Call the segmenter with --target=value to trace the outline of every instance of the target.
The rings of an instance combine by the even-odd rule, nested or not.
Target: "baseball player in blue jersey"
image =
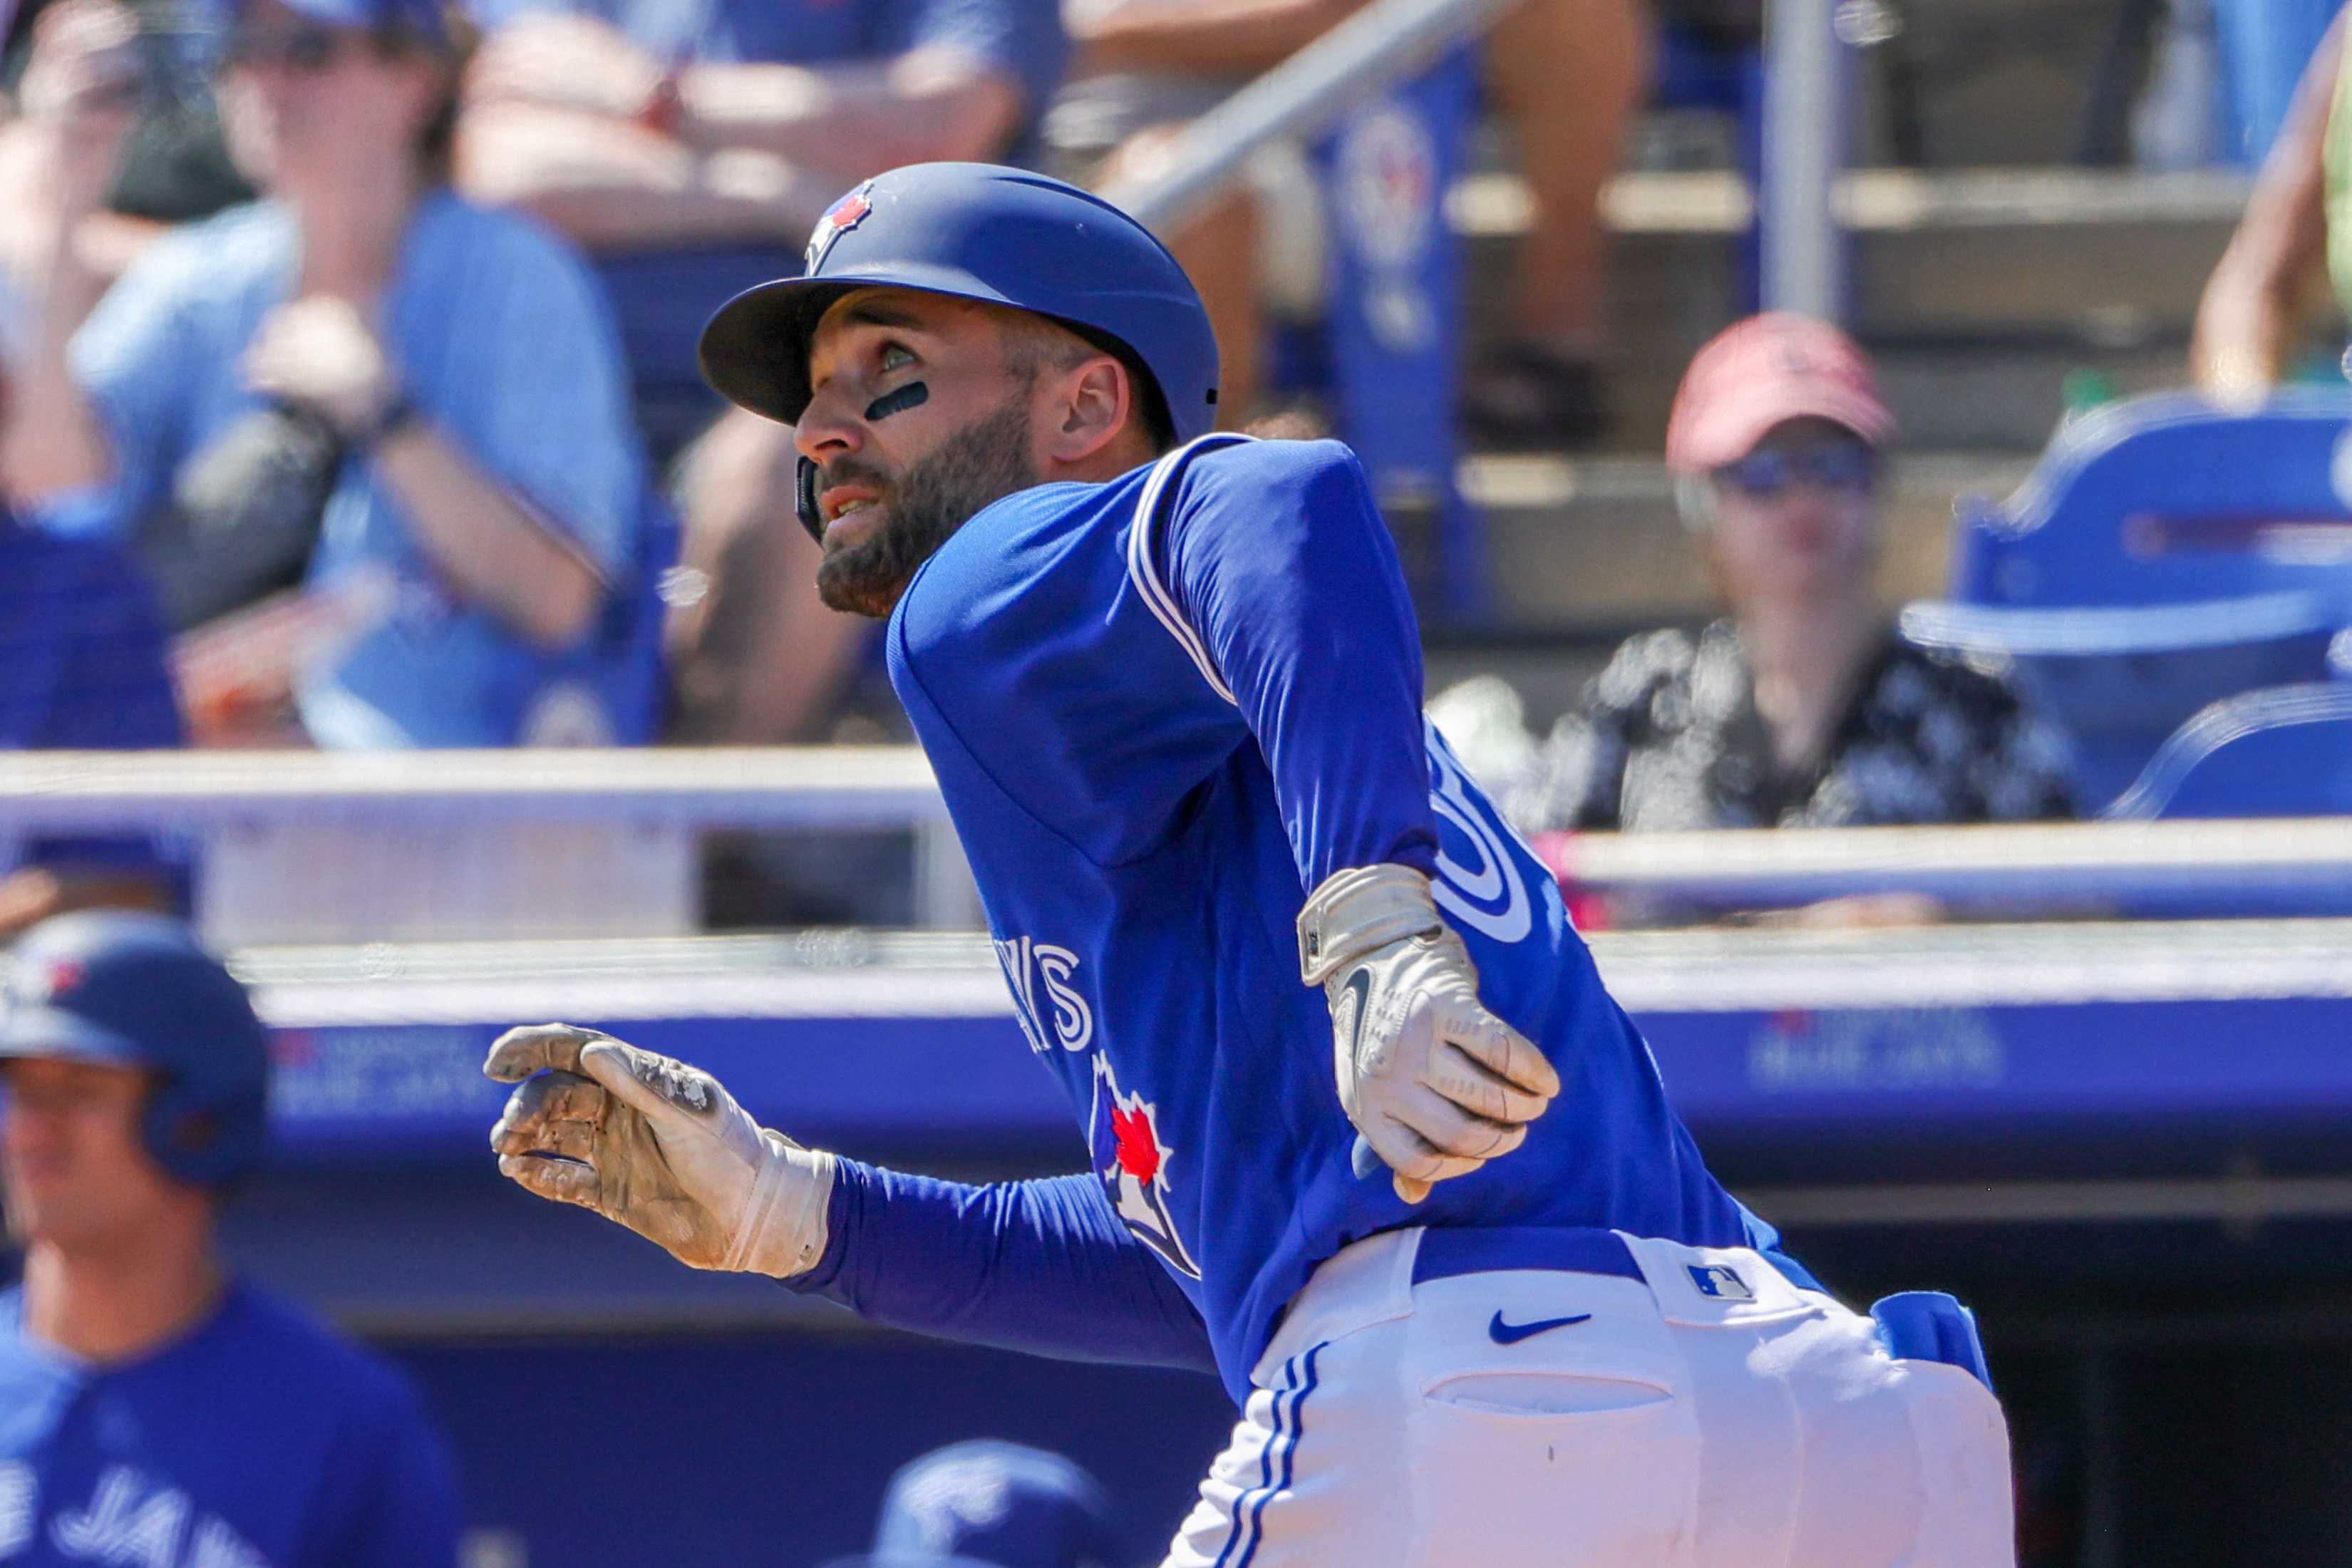
[[[803,520],[824,542],[820,588],[834,605],[887,618],[887,659],[963,839],[1029,1043],[1065,1085],[1093,1155],[1089,1176],[970,1187],[864,1166],[761,1129],[698,1069],[563,1025],[509,1032],[487,1070],[520,1085],[492,1137],[503,1171],[537,1193],[597,1208],[698,1267],[762,1271],[887,1323],[1050,1354],[1214,1367],[1243,1411],[1166,1560],[1170,1565],[1556,1564],[1969,1568],[2011,1561],[2006,1440],[1999,1407],[1979,1377],[1943,1360],[1890,1358],[1870,1321],[1825,1295],[1711,1178],[1669,1106],[1645,1044],[1605,992],[1549,877],[1422,721],[1418,636],[1391,540],[1346,447],[1212,435],[1217,350],[1188,280],[1143,229],[1084,192],[1014,170],[950,164],[907,167],[859,186],[817,228],[805,273],[731,301],[704,337],[706,372],[737,403],[796,426]]]
[[[95,911],[55,917],[26,934],[11,957],[0,1039],[0,1162],[11,1237],[26,1248],[23,1284],[0,1293],[0,1565],[39,1568],[85,1563],[134,1568],[456,1568],[460,1516],[453,1463],[413,1391],[399,1373],[289,1303],[226,1274],[213,1237],[221,1191],[259,1158],[269,1068],[266,1035],[236,981],[174,921],[150,915]]]

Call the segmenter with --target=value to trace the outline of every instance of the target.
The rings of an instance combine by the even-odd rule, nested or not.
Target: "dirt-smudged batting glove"
[[[823,1257],[835,1159],[757,1125],[715,1079],[698,1068],[588,1029],[551,1024],[510,1029],[493,1044],[483,1070],[489,1079],[520,1084],[490,1134],[500,1172],[540,1196],[588,1207],[648,1238],[693,1268],[790,1277],[812,1268]]]
[[[1358,1172],[1367,1173],[1362,1143],[1391,1170],[1397,1194],[1409,1204],[1423,1201],[1434,1182],[1467,1173],[1517,1147],[1561,1087],[1557,1073],[1535,1046],[1480,1003],[1475,968],[1459,937],[1441,919],[1423,873],[1402,865],[1384,864],[1336,871],[1311,894],[1298,920],[1302,980],[1326,990],[1332,1022],[1339,1098],[1360,1134]]]

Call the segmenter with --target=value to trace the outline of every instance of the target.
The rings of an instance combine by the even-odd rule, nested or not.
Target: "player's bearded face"
[[[887,616],[917,569],[969,519],[994,500],[1037,482],[1032,470],[1029,412],[1025,397],[1014,395],[992,412],[944,438],[934,449],[897,470],[858,456],[843,457],[822,466],[819,489],[856,483],[878,489],[882,522],[871,531],[837,541],[829,530],[816,582],[824,603],[835,609],[877,618]]]

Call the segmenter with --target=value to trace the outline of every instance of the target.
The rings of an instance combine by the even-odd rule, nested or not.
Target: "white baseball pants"
[[[1624,1237],[1644,1279],[1517,1268],[1412,1283],[1418,1229],[1372,1237],[1326,1262],[1300,1292],[1254,1374],[1255,1391],[1162,1568],[2009,1568],[2015,1562],[2008,1441],[1998,1402],[1969,1373],[1938,1363],[1890,1360],[1869,1319],[1790,1282],[1757,1253]]]

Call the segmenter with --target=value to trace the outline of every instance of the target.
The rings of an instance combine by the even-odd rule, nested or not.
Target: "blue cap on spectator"
[[[447,45],[447,29],[439,0],[278,0],[289,8],[310,19],[334,26],[362,30],[404,32],[438,47]],[[248,7],[240,3],[236,8],[241,13]]]
[[[1116,1552],[1109,1500],[1089,1475],[1062,1456],[1005,1441],[982,1439],[954,1444],[923,1456],[901,1468],[889,1484],[872,1555],[836,1563],[831,1568],[1109,1568]]]
[[[150,1152],[171,1174],[194,1184],[214,1184],[238,1174],[258,1158],[263,1142],[270,1066],[268,1034],[238,982],[198,944],[184,924],[164,916],[116,910],[89,910],[54,917],[28,931],[10,955],[0,1034],[0,1058],[62,1058],[151,1070],[159,1080],[142,1124]]]

